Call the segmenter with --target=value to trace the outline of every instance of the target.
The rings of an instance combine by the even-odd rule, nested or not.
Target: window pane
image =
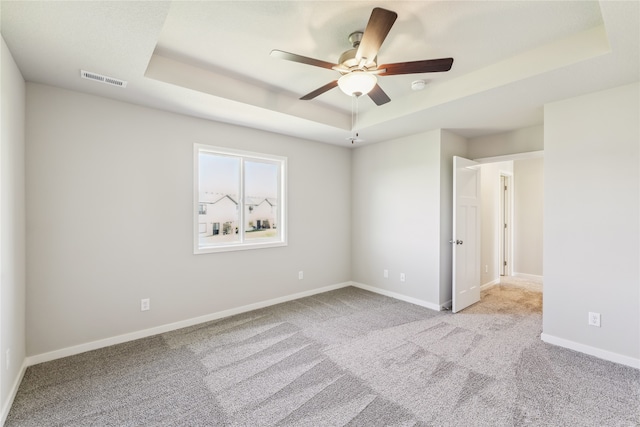
[[[238,233],[240,217],[239,205],[240,185],[240,159],[236,157],[216,155],[212,153],[199,152],[199,188],[198,195],[199,213],[198,217],[199,225],[199,247],[229,243],[236,243],[240,241],[240,237]]]
[[[275,240],[279,238],[278,224],[279,186],[279,166],[275,163],[250,160],[246,160],[244,165],[245,171],[245,240]]]

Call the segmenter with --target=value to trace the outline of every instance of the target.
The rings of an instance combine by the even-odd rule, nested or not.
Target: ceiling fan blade
[[[324,68],[331,69],[338,64],[332,63],[291,53],[279,50],[272,50],[270,54],[273,57],[301,63],[319,67]]]
[[[379,106],[389,102],[391,100],[378,84],[376,84],[372,90],[368,93],[368,96]]]
[[[385,69],[387,70],[379,74],[381,75],[390,75],[409,74],[450,71],[453,62],[453,58],[442,58],[438,59],[424,60],[380,65],[378,69]]]
[[[336,80],[335,80],[307,94],[300,98],[300,100],[310,100],[334,88],[338,85],[338,81]]]
[[[356,59],[360,61],[363,57],[369,61],[373,61],[377,55],[380,48],[394,23],[397,18],[397,14],[395,12],[380,8],[374,8],[364,32],[356,54]]]

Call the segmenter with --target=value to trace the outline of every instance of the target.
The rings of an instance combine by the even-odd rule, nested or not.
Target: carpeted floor
[[[640,426],[640,371],[543,343],[541,339],[541,292],[533,285],[513,283],[484,290],[481,302],[460,313],[436,312],[355,288],[345,288],[173,332],[29,367],[5,426],[475,426]]]

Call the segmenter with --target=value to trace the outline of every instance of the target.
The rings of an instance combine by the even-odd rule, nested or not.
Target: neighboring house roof
[[[268,204],[271,206],[276,206],[277,204],[277,199],[272,198],[256,197],[247,197],[246,200],[246,205],[251,206],[258,206],[266,202]]]
[[[224,199],[228,199],[236,205],[238,205],[238,201],[230,195],[220,195],[220,193],[214,193],[216,194],[209,193],[205,193],[200,195],[199,199],[199,203],[216,204]]]
[[[225,199],[229,199],[231,201],[235,204],[238,205],[236,198],[229,194],[223,195],[220,193],[201,193],[199,199],[199,203],[211,204],[215,204]],[[277,198],[261,197],[245,197],[245,204],[248,206],[252,206],[256,207],[264,203],[266,203],[272,206],[277,206]]]

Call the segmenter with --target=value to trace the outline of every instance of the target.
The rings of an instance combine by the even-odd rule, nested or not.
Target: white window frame
[[[194,165],[193,230],[194,254],[200,254],[268,248],[287,246],[287,158],[279,156],[195,143],[194,148]],[[240,177],[240,194],[238,203],[239,217],[239,228],[238,233],[240,237],[240,242],[227,242],[203,246],[200,245],[199,238],[200,231],[199,220],[199,155],[202,151],[217,155],[241,158]],[[278,236],[277,240],[259,241],[245,241],[245,225],[244,160],[268,161],[279,165],[278,219],[277,224]]]

